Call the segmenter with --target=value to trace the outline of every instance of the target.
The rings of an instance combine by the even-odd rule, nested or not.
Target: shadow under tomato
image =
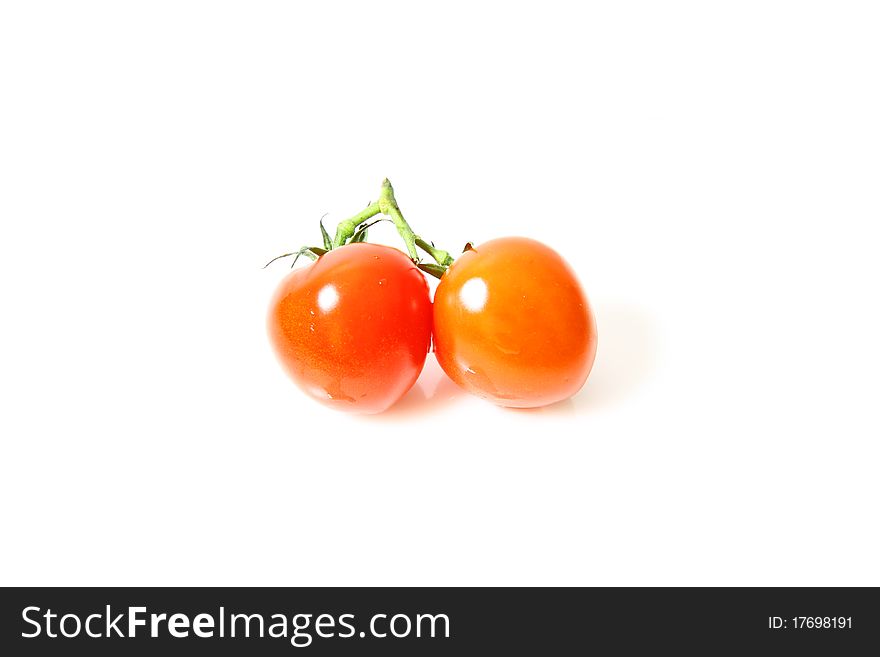
[[[597,355],[592,372],[584,388],[571,400],[578,412],[610,407],[626,401],[648,380],[655,370],[659,358],[660,346],[659,329],[655,318],[643,309],[630,304],[608,303],[596,306],[596,316],[598,332],[598,344]]]
[[[505,409],[506,411],[526,415],[538,415],[542,414],[551,415],[571,415],[577,412],[575,401],[577,397],[568,399],[545,406],[533,408],[520,408],[510,407]]]
[[[659,333],[656,321],[650,314],[635,305],[613,302],[594,304],[599,339],[596,360],[585,387],[574,397],[548,406],[529,409],[507,408],[508,412],[533,416],[578,416],[624,403],[650,377],[656,366],[659,350]],[[444,409],[457,399],[468,398],[469,394],[454,384],[441,369],[433,354],[429,354],[424,370],[414,387],[393,407],[381,414],[367,417],[386,419],[410,419],[434,413]]]
[[[388,420],[410,418],[434,413],[447,406],[456,398],[467,394],[452,382],[445,374],[439,366],[433,354],[429,354],[422,372],[417,382],[400,401],[383,413],[366,417]]]

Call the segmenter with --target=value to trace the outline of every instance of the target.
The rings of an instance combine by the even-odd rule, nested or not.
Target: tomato
[[[569,398],[581,389],[590,372],[596,354],[597,334],[593,312],[573,271],[560,255],[544,244],[527,238],[508,237],[492,240],[462,254],[442,276],[434,297],[434,348],[441,367],[452,380],[470,392],[504,406],[525,408],[543,406]]]
[[[282,281],[270,305],[268,328],[271,343],[284,369],[305,392],[323,403],[342,410],[365,413],[378,413],[390,407],[412,387],[422,370],[430,344],[432,316],[428,287],[423,275],[406,255],[394,248],[367,243],[354,243],[331,250],[309,266],[295,270]]]

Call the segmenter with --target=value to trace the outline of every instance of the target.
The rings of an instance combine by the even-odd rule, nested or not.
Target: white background
[[[880,216],[880,22],[875,4],[842,2],[490,3],[5,2],[0,10],[0,432],[1,584],[351,585],[880,585],[878,369],[878,220]],[[265,309],[286,265],[260,270],[269,257],[318,240],[317,219],[326,211],[331,226],[375,198],[386,175],[414,228],[448,250],[503,235],[528,235],[554,245],[576,268],[595,307],[601,339],[595,369],[585,389],[571,401],[535,412],[504,411],[456,390],[431,360],[418,386],[392,411],[377,417],[341,416],[306,399],[281,373],[264,334]],[[392,243],[397,236],[385,225],[373,236]]]

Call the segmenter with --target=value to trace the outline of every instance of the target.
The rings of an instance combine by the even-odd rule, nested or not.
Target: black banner
[[[880,648],[880,597],[874,588],[494,588],[8,588],[2,590],[0,655],[47,655],[79,653],[94,655],[160,654],[164,656],[204,654],[289,655],[298,653],[320,655],[582,654],[593,650],[618,654],[714,654],[738,649],[743,654],[867,654]]]

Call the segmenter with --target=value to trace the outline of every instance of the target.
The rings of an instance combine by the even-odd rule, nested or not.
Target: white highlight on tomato
[[[488,290],[485,282],[480,278],[474,278],[467,281],[462,287],[459,294],[461,301],[465,308],[473,312],[481,310],[485,305],[488,295]]]
[[[318,305],[322,311],[327,312],[332,310],[337,305],[339,298],[336,288],[332,285],[325,285],[319,292],[317,298]]]

